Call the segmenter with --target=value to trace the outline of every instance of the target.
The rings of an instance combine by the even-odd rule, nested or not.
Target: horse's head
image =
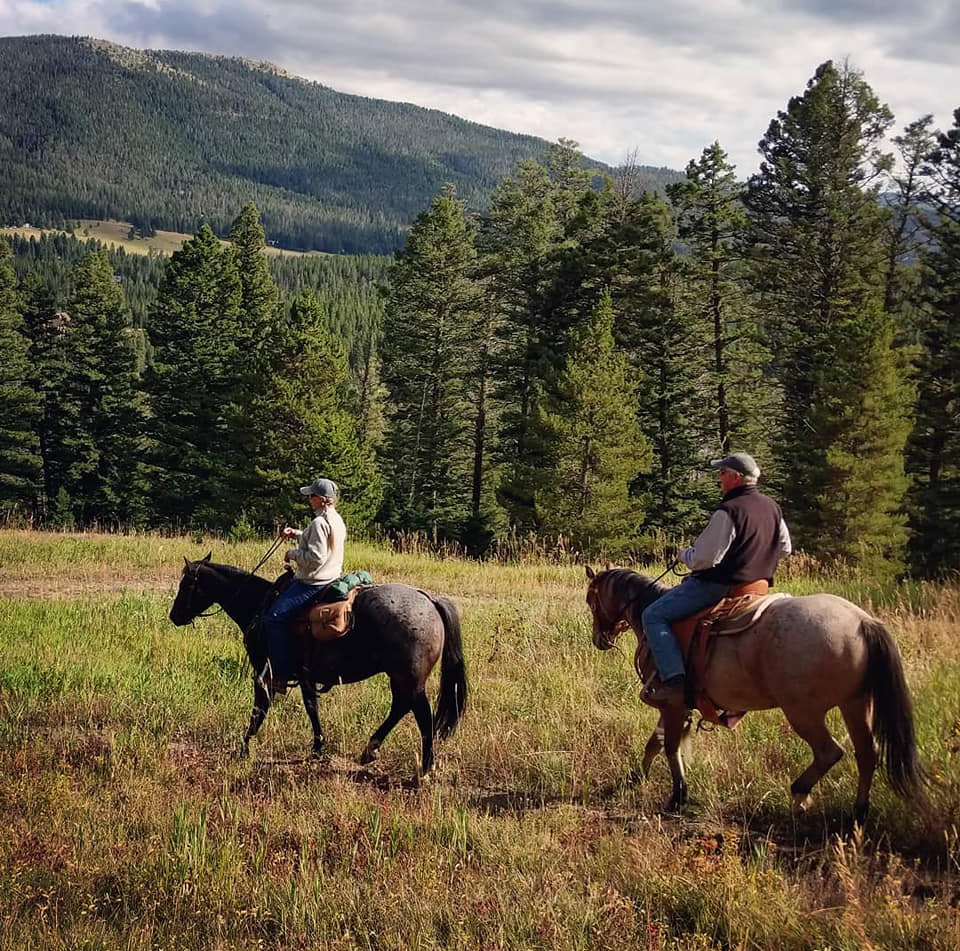
[[[586,602],[592,613],[593,625],[593,645],[601,650],[607,650],[613,647],[621,634],[629,627],[629,623],[622,615],[624,605],[620,604],[615,597],[612,566],[608,565],[604,571],[596,572],[589,566],[584,567],[589,582],[586,597]]]
[[[194,620],[197,616],[211,607],[214,602],[214,596],[204,589],[202,574],[203,569],[210,561],[212,553],[208,553],[206,557],[198,561],[191,562],[185,558],[185,563],[176,597],[169,614],[170,619],[176,626],[183,626]]]

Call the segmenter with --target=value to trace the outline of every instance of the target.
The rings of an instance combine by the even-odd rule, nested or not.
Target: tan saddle
[[[771,604],[790,595],[783,593],[769,594],[769,586],[766,579],[735,586],[726,598],[714,605],[672,624],[672,629],[683,654],[688,681],[692,690],[692,699],[704,720],[731,728],[746,714],[742,711],[724,711],[719,708],[701,687],[715,637],[740,633],[751,627]],[[647,649],[647,656],[635,658],[635,664],[644,682],[653,672],[652,657]]]

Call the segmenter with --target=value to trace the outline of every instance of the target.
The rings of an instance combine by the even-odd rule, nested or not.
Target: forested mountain
[[[756,456],[799,550],[881,580],[909,571],[933,577],[960,569],[960,107],[949,130],[935,130],[930,116],[910,120],[892,140],[901,162],[884,148],[896,120],[859,71],[827,61],[768,124],[757,173],[740,183],[720,143],[710,144],[664,192],[637,190],[629,166],[599,178],[573,144],[563,140],[509,168],[479,213],[449,183],[416,217],[394,257],[309,255],[271,259],[256,203],[239,206],[222,239],[205,223],[168,258],[141,260],[59,238],[0,245],[0,516],[42,525],[128,525],[221,530],[239,537],[298,516],[297,486],[321,473],[338,481],[352,532],[376,524],[402,541],[412,536],[512,558],[525,539],[559,552],[644,558],[685,543],[699,532],[718,495],[706,461],[743,448]]]
[[[548,142],[483,126],[435,110],[345,94],[285,73],[271,64],[193,53],[133,50],[95,39],[38,36],[0,38],[0,223],[56,224],[71,218],[117,218],[147,229],[153,227],[192,233],[205,221],[221,236],[245,202],[255,201],[270,240],[282,247],[356,253],[384,253],[398,248],[411,221],[449,181],[471,208],[482,208],[497,183],[521,158],[543,158]],[[643,169],[643,185],[659,186],[679,176],[665,169]]]

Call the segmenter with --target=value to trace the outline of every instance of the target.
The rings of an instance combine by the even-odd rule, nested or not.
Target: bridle
[[[621,610],[621,617],[612,617],[603,606],[597,593],[598,583],[602,576],[605,581],[610,573],[604,572],[593,579],[588,587],[586,598],[587,603],[593,613],[595,621],[600,630],[597,633],[598,646],[605,650],[614,646],[621,634],[632,625],[627,616],[630,610],[637,601],[644,597],[645,591],[641,590],[626,601]],[[670,572],[680,575],[684,573],[678,571],[679,561],[675,560],[651,583],[655,585]]]
[[[615,618],[610,616],[603,605],[597,592],[599,576],[589,584],[586,599],[587,603],[593,613],[595,622],[599,629],[597,636],[600,642],[598,646],[607,649],[613,647],[620,636],[630,625],[625,617]]]
[[[187,603],[188,609],[192,604],[193,599],[200,582],[201,563],[196,564],[192,571],[185,568],[185,573],[189,575],[190,581],[188,590]],[[284,541],[284,537],[280,535],[274,541],[257,564],[249,574],[253,576],[266,562]],[[222,599],[220,605],[216,610],[209,610],[194,614],[192,619],[213,617],[224,611]],[[246,583],[245,577],[230,595],[226,600],[232,600],[242,589]]]
[[[186,607],[188,611],[191,609],[194,597],[200,584],[200,571],[202,562],[192,567],[188,566],[184,568],[184,574],[189,579],[186,591]],[[211,617],[221,612],[224,609],[221,607],[214,611],[199,612],[192,615],[191,624],[196,618],[205,617]]]

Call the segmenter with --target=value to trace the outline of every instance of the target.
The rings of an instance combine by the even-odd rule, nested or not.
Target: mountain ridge
[[[25,221],[49,225],[76,218],[132,220],[138,228],[193,232],[204,220],[222,235],[246,201],[255,201],[269,236],[283,248],[358,253],[386,253],[399,246],[412,220],[449,181],[471,208],[482,208],[496,184],[523,158],[542,158],[550,144],[543,139],[500,130],[422,106],[341,93],[317,81],[299,77],[270,62],[205,53],[136,49],[100,39],[46,35],[0,38],[0,223],[17,225]],[[670,170],[646,168],[646,185],[657,188],[681,174]]]

